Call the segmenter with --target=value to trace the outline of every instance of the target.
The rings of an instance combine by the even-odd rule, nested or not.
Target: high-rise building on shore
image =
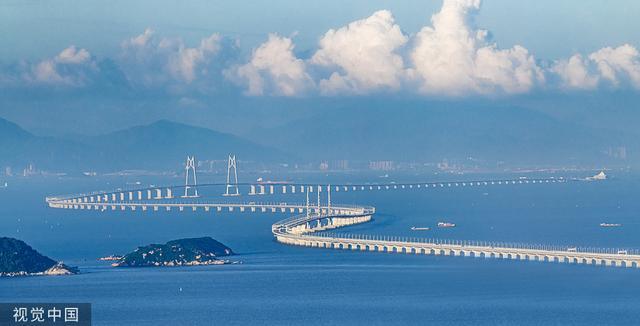
[[[369,169],[372,170],[379,170],[386,171],[393,170],[397,167],[394,161],[370,161],[369,164]]]

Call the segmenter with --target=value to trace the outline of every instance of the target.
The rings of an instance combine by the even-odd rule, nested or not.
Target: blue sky
[[[396,1],[292,1],[288,0],[270,1],[165,1],[104,1],[88,0],[79,2],[66,0],[56,1],[9,0],[0,2],[0,40],[3,45],[0,49],[0,59],[4,62],[27,58],[33,60],[54,55],[71,44],[86,48],[97,55],[106,56],[115,54],[120,41],[140,33],[149,26],[165,36],[181,36],[188,42],[195,42],[213,32],[238,37],[248,50],[265,39],[268,31],[288,35],[297,31],[296,41],[302,50],[314,48],[319,37],[328,30],[368,16],[377,10],[388,9],[394,14],[399,25],[408,33],[416,33],[441,6],[441,1],[400,0]],[[498,44],[506,46],[522,44],[542,58],[551,59],[579,52],[592,51],[603,46],[629,42],[636,45],[640,40],[640,23],[637,19],[640,3],[632,0],[611,2],[602,0],[567,1],[531,0],[488,0],[483,2],[477,18],[478,25],[491,31]]]
[[[220,107],[235,108],[251,105],[266,107],[272,105],[291,106],[321,98],[335,103],[360,101],[364,105],[379,98],[412,97],[427,100],[466,101],[476,99],[505,102],[520,102],[566,95],[578,98],[595,94],[602,100],[621,92],[637,94],[640,89],[640,23],[634,15],[640,11],[640,1],[580,1],[489,0],[403,1],[92,1],[8,1],[0,4],[0,115],[35,129],[80,132],[106,130],[165,117],[186,116],[198,122],[202,116],[221,114]],[[67,125],[64,120],[80,113],[96,121],[85,126]],[[50,115],[49,123],[34,121],[33,115]]]

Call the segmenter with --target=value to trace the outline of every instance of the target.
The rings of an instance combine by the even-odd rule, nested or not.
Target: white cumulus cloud
[[[328,79],[320,80],[320,91],[325,94],[331,94],[347,92],[352,93],[364,93],[381,88],[398,89],[404,76],[404,63],[402,57],[395,51],[404,46],[408,39],[394,20],[392,13],[386,10],[382,10],[365,19],[358,20],[336,30],[331,29],[321,38],[318,50],[309,61],[313,64],[335,69]]]
[[[596,91],[600,89],[628,88],[640,91],[640,53],[634,45],[607,46],[590,53],[579,53],[539,66],[533,54],[521,45],[502,47],[492,41],[488,31],[476,27],[473,18],[480,9],[480,0],[444,0],[441,9],[432,16],[429,24],[413,35],[405,35],[389,10],[379,10],[369,16],[329,30],[320,37],[316,48],[305,51],[304,59],[296,57],[293,39],[270,33],[266,41],[253,49],[247,61],[240,61],[238,41],[213,33],[190,45],[180,38],[159,37],[152,29],[122,41],[118,58],[98,60],[86,49],[71,45],[54,56],[37,61],[23,61],[0,68],[0,87],[80,87],[92,85],[126,86],[154,89],[181,96],[181,105],[190,106],[194,91],[202,95],[230,85],[219,83],[225,78],[251,96],[315,96],[368,95],[378,93],[411,93],[427,96],[459,97],[522,94],[538,89]]]
[[[628,86],[636,89],[640,89],[640,54],[636,48],[628,44],[615,47],[604,47],[590,54],[586,58],[579,54],[575,54],[568,59],[557,60],[551,68],[551,72],[556,74],[562,81],[562,87],[568,89],[576,89],[591,90],[596,88],[601,85],[606,85],[614,88]]]
[[[86,49],[78,48],[72,45],[62,51],[53,58],[46,59],[32,65],[29,70],[23,73],[23,79],[29,83],[34,84],[45,84],[57,86],[71,86],[76,87],[86,85],[88,73],[97,71],[97,67],[89,52]]]
[[[79,49],[72,45],[59,53],[54,59],[57,63],[72,64],[81,64],[85,63],[90,60],[91,56],[89,52],[85,49]]]
[[[551,71],[559,76],[562,82],[561,86],[564,88],[573,89],[593,89],[597,87],[599,80],[598,76],[590,72],[589,61],[579,54],[575,54],[567,60],[559,60],[552,66]]]
[[[204,63],[212,56],[216,54],[220,49],[220,41],[221,37],[217,34],[214,34],[206,38],[202,39],[198,47],[191,48],[183,46],[185,45],[180,43],[176,52],[175,52],[169,57],[168,68],[171,73],[176,79],[180,79],[188,83],[192,82],[196,77],[196,72],[199,65]],[[208,72],[203,70],[202,73],[205,74]]]
[[[120,63],[128,79],[135,84],[141,84],[147,86],[172,82],[188,84],[193,82],[199,77],[207,75],[211,72],[207,69],[208,65],[218,53],[220,49],[221,36],[215,33],[201,40],[197,47],[188,47],[181,39],[159,38],[152,29],[147,28],[143,33],[122,42],[122,53],[120,57]]]
[[[440,11],[432,16],[432,26],[426,26],[417,33],[414,40],[415,45],[410,54],[413,65],[411,73],[420,83],[419,89],[422,93],[444,95],[460,95],[472,93],[482,94],[501,93],[523,93],[530,90],[538,83],[544,82],[544,75],[527,49],[517,45],[509,49],[499,49],[496,44],[490,43],[487,39],[488,32],[484,30],[474,29],[470,19],[480,8],[480,0],[445,0]]]
[[[595,62],[602,77],[617,86],[623,80],[627,80],[634,88],[640,88],[640,57],[637,49],[629,44],[625,44],[616,48],[606,47],[595,52],[590,55],[589,59]]]
[[[304,94],[307,90],[313,87],[313,81],[306,71],[305,63],[293,53],[294,45],[291,39],[286,37],[282,37],[275,34],[270,34],[267,41],[260,45],[258,48],[254,49],[250,61],[243,65],[229,69],[226,73],[229,78],[245,88],[245,93],[249,95],[265,95],[296,96]]]

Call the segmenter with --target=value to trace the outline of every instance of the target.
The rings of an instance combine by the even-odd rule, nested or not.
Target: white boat
[[[455,227],[456,225],[455,223],[445,222],[438,222],[437,226],[441,228],[446,228]]]
[[[607,179],[607,175],[603,172],[605,171],[602,171],[597,174],[593,176],[589,177],[586,178],[587,181],[600,181],[605,180]]]
[[[412,226],[411,229],[413,231],[425,231],[430,230],[430,227],[420,227]]]
[[[600,223],[600,227],[621,227],[622,225],[623,224],[617,223]]]

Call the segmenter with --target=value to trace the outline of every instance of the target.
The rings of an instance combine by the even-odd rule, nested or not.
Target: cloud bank
[[[88,50],[71,45],[54,57],[32,63],[22,62],[0,74],[0,87],[11,85],[68,88],[84,88],[113,69],[130,88],[167,91],[181,95],[191,92],[207,93],[222,87],[227,90],[231,87],[247,96],[362,96],[384,93],[404,93],[437,97],[504,96],[540,91],[591,91],[601,89],[627,89],[640,90],[640,54],[634,46],[626,44],[615,47],[606,46],[591,53],[576,53],[570,57],[549,61],[540,61],[522,44],[503,49],[490,38],[489,32],[476,26],[474,18],[480,9],[480,0],[444,0],[440,11],[432,15],[430,22],[413,35],[404,33],[389,10],[380,10],[369,16],[329,30],[320,37],[316,48],[303,57],[296,53],[294,38],[273,34],[246,56],[240,55],[236,40],[230,41],[216,32],[201,39],[197,44],[189,45],[179,38],[159,37],[151,28],[120,43],[120,54],[108,66],[97,60]]]
[[[552,71],[558,75],[562,81],[562,86],[569,89],[594,89],[602,85],[609,87],[619,87],[624,84],[636,89],[640,89],[640,54],[636,48],[628,44],[625,44],[616,48],[606,47],[590,54],[586,59],[580,54],[576,54],[566,60],[558,60],[552,68]]]
[[[211,73],[208,69],[208,65],[221,50],[221,36],[216,33],[202,39],[197,47],[188,47],[181,39],[159,38],[152,29],[146,29],[143,33],[128,40],[122,42],[120,55],[118,61],[129,81],[135,85],[151,86],[159,84],[176,83],[190,84],[199,78],[205,78]]]

